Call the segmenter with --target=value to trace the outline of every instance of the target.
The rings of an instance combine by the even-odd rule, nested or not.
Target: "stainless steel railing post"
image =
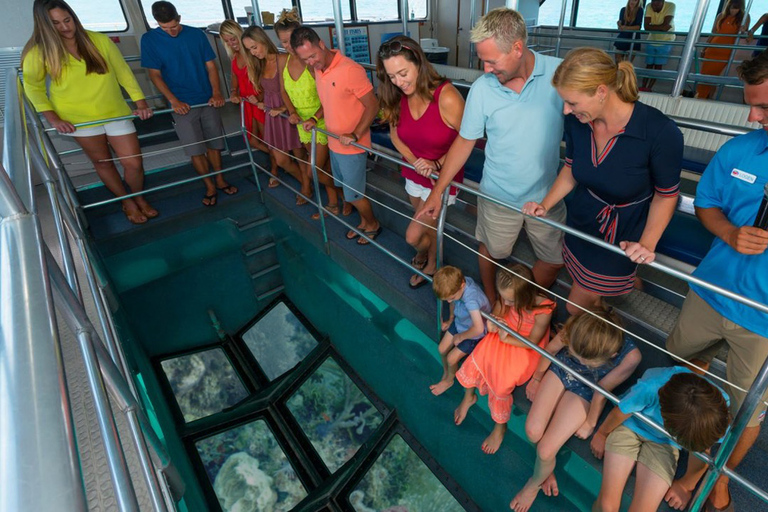
[[[557,34],[555,53],[555,57],[559,57],[560,55],[561,42],[565,20],[565,16],[567,8],[567,0],[562,0],[561,5],[561,11],[558,25]]]
[[[436,271],[442,267],[444,262],[444,235],[445,223],[451,187],[449,185],[443,192],[441,197],[442,207],[438,217],[436,229]],[[437,339],[441,339],[442,329],[442,305],[443,301],[437,297]]]
[[[258,191],[262,192],[258,174],[255,167],[255,161],[253,155],[253,149],[250,144],[250,137],[245,122],[245,106],[244,99],[241,99],[240,110],[241,128],[245,145],[247,150],[249,159]]]
[[[681,95],[686,83],[690,69],[692,61],[696,51],[696,45],[701,32],[704,19],[706,15],[710,0],[698,0],[688,35],[685,40],[684,47],[678,67],[678,73],[673,86],[671,96],[678,97]]]
[[[317,167],[317,130],[313,128],[311,132],[311,140],[310,163],[312,173],[319,218],[321,225],[321,229],[323,237],[324,247],[326,254],[330,254],[330,247],[325,220],[325,212],[322,203]],[[338,206],[339,200],[337,200],[337,208]],[[343,203],[343,198],[340,199]]]
[[[704,505],[708,496],[715,484],[749,422],[754,411],[762,402],[762,398],[768,389],[768,358],[764,362],[757,377],[750,387],[744,401],[738,411],[718,451],[713,463],[699,487],[697,492],[692,501],[690,509],[693,512],[698,512]]]

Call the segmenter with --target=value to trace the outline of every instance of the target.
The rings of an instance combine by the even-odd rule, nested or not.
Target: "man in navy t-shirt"
[[[218,71],[215,62],[216,57],[204,32],[196,28],[180,24],[180,17],[174,5],[166,1],[157,1],[152,6],[152,14],[159,26],[143,35],[141,42],[142,66],[148,69],[150,78],[155,86],[166,98],[174,111],[173,118],[176,131],[185,152],[191,159],[196,172],[201,175],[207,175],[212,167],[214,171],[221,171],[221,151],[224,147],[222,122],[217,109],[223,106],[225,102],[221,92]],[[214,206],[217,201],[217,189],[229,195],[235,194],[238,189],[224,180],[221,174],[216,174],[215,179],[205,178],[206,193],[202,201],[205,206]],[[191,105],[208,104],[192,110]]]

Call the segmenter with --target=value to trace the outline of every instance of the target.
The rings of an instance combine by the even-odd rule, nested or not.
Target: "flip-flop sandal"
[[[346,235],[346,238],[349,240],[353,240],[359,237],[360,235],[356,232],[354,230],[350,230]]]
[[[370,231],[364,231],[364,235],[368,238],[360,237],[357,242],[358,245],[368,245],[372,239],[374,240],[382,233],[383,229],[380,225],[376,230]]]
[[[217,189],[223,192],[228,195],[233,195],[237,193],[238,191],[237,187],[234,187],[236,186],[230,184],[224,187],[217,187]]]
[[[431,282],[419,274],[413,274],[410,279],[409,284],[410,289],[418,289],[425,285]],[[433,278],[434,273],[432,274],[425,274]]]
[[[325,208],[332,214],[338,216],[339,214],[339,210],[338,205],[326,205]],[[315,212],[311,217],[312,220],[319,220],[320,216],[319,212]],[[329,214],[324,212],[324,216],[329,216],[327,215]]]
[[[269,180],[268,184],[268,188],[275,188],[279,186],[280,184],[280,182],[276,179],[278,178],[271,177]]]
[[[217,193],[212,193],[214,194],[206,194],[203,199],[203,203],[202,204],[207,207],[212,207],[216,205],[217,203]],[[208,203],[204,202],[208,199]]]

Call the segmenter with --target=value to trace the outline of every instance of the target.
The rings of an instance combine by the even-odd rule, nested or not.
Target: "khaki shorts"
[[[506,259],[511,253],[520,231],[524,226],[537,258],[545,262],[555,264],[563,264],[562,252],[563,242],[563,232],[555,228],[479,197],[478,202],[477,226],[475,235],[479,242],[485,245],[493,259]],[[566,208],[562,201],[547,213],[546,218],[550,220],[564,224],[566,220]]]
[[[606,451],[629,458],[645,466],[656,475],[661,478],[671,487],[676,471],[679,454],[679,450],[671,445],[658,443],[647,439],[639,435],[624,425],[621,425],[608,435],[605,447]]]
[[[768,339],[758,335],[738,325],[722,316],[697,294],[691,290],[687,296],[676,324],[666,343],[666,348],[674,354],[687,360],[697,359],[709,363],[719,351],[723,343],[727,344],[729,349],[727,358],[726,377],[729,382],[744,389],[749,389],[759,372],[763,363],[768,355]],[[743,402],[746,394],[729,386],[725,386],[731,398],[731,411],[734,416]],[[764,404],[757,407],[749,422],[748,426],[752,427],[757,426],[762,422],[766,408]]]

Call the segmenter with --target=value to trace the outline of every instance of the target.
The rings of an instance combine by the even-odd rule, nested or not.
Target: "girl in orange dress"
[[[489,321],[487,334],[468,357],[456,375],[459,382],[466,388],[464,398],[455,412],[456,425],[462,424],[469,408],[477,401],[476,389],[483,395],[488,395],[489,408],[496,427],[480,446],[485,453],[492,454],[497,451],[505,435],[513,401],[512,394],[514,388],[523,384],[530,379],[537,367],[540,355]],[[502,321],[522,336],[544,348],[550,340],[550,323],[555,306],[553,301],[537,293],[532,272],[529,268],[521,264],[515,264],[497,273],[496,284],[501,300],[496,303],[492,312],[496,319]]]
[[[707,42],[712,44],[733,45],[736,39],[735,35],[744,31],[746,26],[749,26],[749,16],[745,16],[743,0],[728,0],[723,10],[716,19],[712,31],[715,35],[709,37]],[[702,52],[702,59],[717,59],[713,61],[704,61],[700,68],[700,74],[719,76],[725,68],[733,50],[726,48],[715,48],[709,47]],[[697,85],[695,98],[708,99],[717,88],[713,85]]]

